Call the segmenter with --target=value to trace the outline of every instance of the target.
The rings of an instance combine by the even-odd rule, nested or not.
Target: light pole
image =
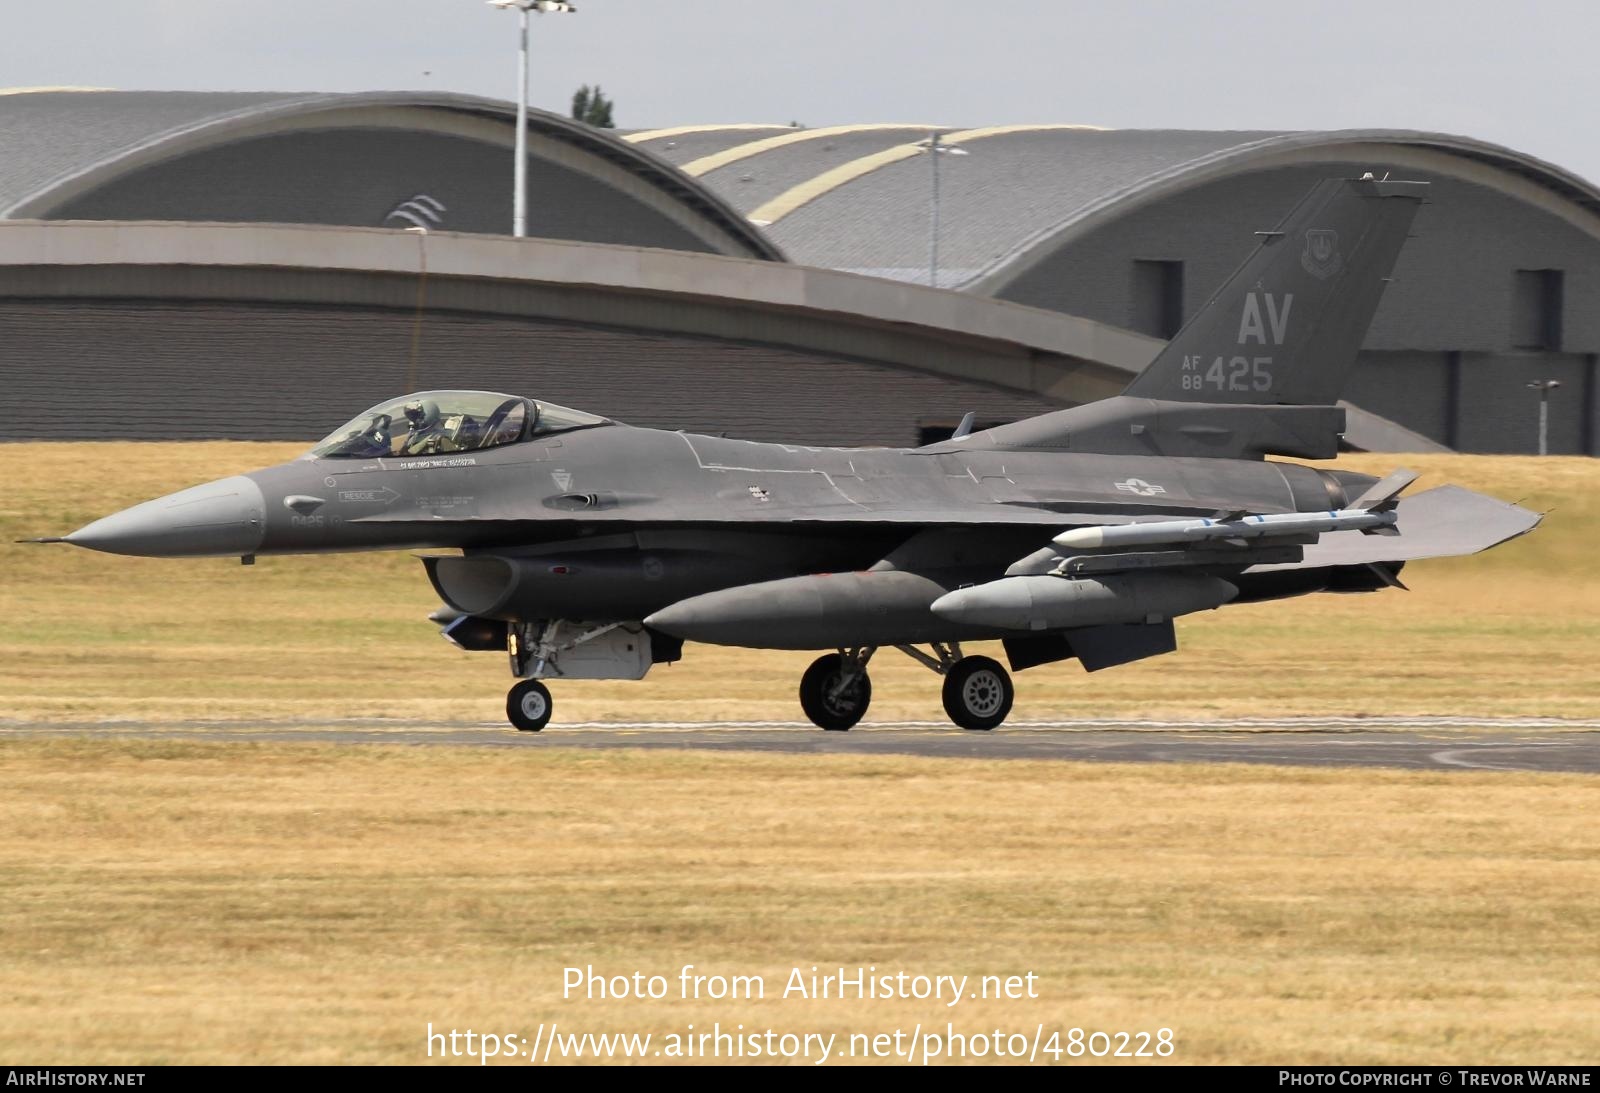
[[[1538,455],[1543,456],[1548,455],[1548,420],[1549,396],[1551,391],[1562,386],[1559,380],[1543,380],[1525,383],[1526,388],[1540,391]]]
[[[964,156],[970,154],[966,149],[941,143],[941,134],[933,131],[926,139],[917,143],[917,147],[929,157],[931,169],[930,233],[929,244],[929,269],[928,282],[931,287],[937,287],[938,255],[940,211],[939,160],[943,154]]]
[[[419,246],[419,273],[411,345],[411,351],[404,390],[407,394],[416,391],[419,365],[423,318],[426,298],[427,261],[426,249],[427,227],[419,223],[403,230],[417,235]]]
[[[526,158],[529,64],[529,12],[548,13],[569,13],[577,11],[573,5],[557,0],[486,0],[490,5],[502,9],[514,9],[518,12],[519,22],[518,93],[515,147],[513,209],[513,236],[526,237]]]

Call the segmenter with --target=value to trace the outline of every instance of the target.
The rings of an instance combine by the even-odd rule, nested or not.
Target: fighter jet
[[[1076,659],[1090,673],[1176,650],[1174,618],[1236,604],[1325,592],[1369,592],[1400,586],[1398,571],[1411,560],[1481,551],[1534,529],[1538,514],[1451,486],[1400,498],[1414,475],[1371,476],[1292,463],[1335,456],[1345,422],[1337,400],[1427,187],[1368,176],[1315,186],[1121,395],[916,448],[846,448],[764,443],[636,427],[521,395],[456,390],[406,394],[366,410],[293,462],[180,491],[103,518],[57,540],[108,553],[173,557],[415,549],[443,606],[430,617],[459,648],[507,654],[513,678],[506,711],[516,729],[539,732],[553,714],[547,680],[643,678],[653,665],[680,660],[686,642],[824,652],[800,677],[799,705],[822,730],[848,730],[866,714],[873,694],[868,664],[880,649],[896,648],[942,677],[943,706],[957,727],[990,731],[1008,718],[1015,694],[1010,671],[992,657],[964,654],[963,643],[999,639],[1012,671]]]

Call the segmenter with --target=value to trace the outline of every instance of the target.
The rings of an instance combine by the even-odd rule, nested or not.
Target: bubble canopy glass
[[[365,411],[320,442],[310,453],[314,458],[362,458],[414,456],[485,450],[538,436],[580,428],[609,424],[607,419],[548,403],[500,393],[477,391],[431,391],[401,396]]]

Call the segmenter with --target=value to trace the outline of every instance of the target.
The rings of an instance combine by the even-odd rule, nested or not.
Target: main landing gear
[[[978,731],[992,730],[1003,722],[1009,714],[1014,700],[1014,687],[1006,670],[990,657],[973,656],[959,660],[945,674],[942,691],[943,706],[951,720],[963,729]]]
[[[866,648],[825,655],[814,662],[802,676],[799,689],[800,702],[808,718],[819,727],[829,731],[846,731],[859,722],[870,704],[872,688],[865,666],[876,649]]]
[[[970,731],[989,731],[1002,724],[1011,711],[1015,695],[1014,686],[1004,666],[985,656],[963,656],[959,644],[932,643],[933,656],[907,644],[895,647],[944,678],[942,696],[945,711],[955,725]],[[826,655],[815,661],[802,676],[799,692],[801,705],[811,722],[828,731],[847,731],[861,720],[870,704],[872,689],[866,666],[877,648],[868,646]]]

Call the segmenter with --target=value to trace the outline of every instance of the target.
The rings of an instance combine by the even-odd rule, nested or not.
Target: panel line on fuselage
[[[853,498],[840,487],[830,472],[817,467],[803,468],[747,467],[713,463],[708,464],[693,443],[690,434],[681,432],[674,434],[681,438],[695,457],[698,468],[705,471],[759,474],[786,474],[819,475],[836,494],[850,504],[865,511],[871,508]],[[831,449],[791,448],[785,446],[763,445],[756,442],[743,442],[763,447],[779,447],[792,454],[798,451],[841,450]],[[849,464],[852,477],[859,478],[852,459]]]

